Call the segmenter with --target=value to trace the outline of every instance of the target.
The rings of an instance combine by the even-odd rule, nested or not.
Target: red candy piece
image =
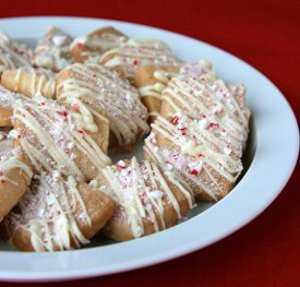
[[[211,128],[216,127],[218,128],[219,126],[219,124],[215,123],[210,123],[209,125]]]
[[[57,113],[65,117],[67,117],[68,113],[65,111],[58,111]]]
[[[126,165],[124,161],[119,161],[117,164],[118,167],[122,169],[126,168]]]
[[[194,169],[190,171],[190,174],[195,175],[199,175],[199,171],[195,169]]]
[[[146,202],[145,198],[142,198],[141,201],[143,206],[147,205],[146,204]]]
[[[78,111],[79,109],[79,105],[77,103],[73,103],[72,105],[72,109],[75,111]]]
[[[173,125],[177,125],[179,121],[179,118],[176,116],[171,118],[171,122]]]

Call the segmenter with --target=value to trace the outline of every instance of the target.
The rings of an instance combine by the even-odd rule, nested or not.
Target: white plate
[[[154,28],[121,22],[105,20],[61,17],[32,17],[28,18],[17,18],[0,20],[0,28],[16,39],[31,43],[43,34],[47,25],[56,25],[75,36],[83,35],[97,28],[107,25],[112,25],[134,38],[154,38],[166,41],[180,58],[189,61],[197,61],[202,58],[206,58],[212,61],[215,69],[219,75],[227,80],[235,83],[242,82],[248,87],[248,102],[253,114],[252,134],[248,150],[248,162],[252,161],[246,173],[238,184],[230,194],[218,203],[207,209],[209,205],[201,204],[193,213],[189,215],[190,219],[167,230],[139,239],[117,244],[103,243],[103,246],[97,246],[101,241],[97,240],[93,246],[78,250],[53,253],[26,253],[10,250],[5,244],[1,244],[0,280],[11,281],[45,281],[82,278],[119,272],[147,266],[174,258],[202,248],[223,238],[242,227],[263,211],[277,196],[286,184],[295,166],[299,149],[299,133],[297,123],[290,107],[281,92],[263,75],[252,67],[235,57],[219,49],[199,41],[177,34]]]

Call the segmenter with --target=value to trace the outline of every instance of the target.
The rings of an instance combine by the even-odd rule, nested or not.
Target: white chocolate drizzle
[[[140,93],[141,97],[150,97],[158,99],[161,99],[161,95],[163,91],[167,86],[169,81],[172,77],[176,75],[176,73],[174,72],[170,72],[162,70],[158,70],[154,72],[153,76],[155,80],[156,81],[152,84],[147,85],[142,87],[138,89]]]

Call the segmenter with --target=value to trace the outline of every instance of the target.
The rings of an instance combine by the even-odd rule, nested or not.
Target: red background
[[[0,17],[40,15],[63,15],[105,18],[129,21],[159,27],[187,35],[210,43],[226,50],[245,60],[260,70],[272,80],[283,92],[292,106],[299,121],[300,96],[299,94],[300,60],[300,1],[251,1],[231,0],[215,1],[211,0],[199,1],[167,1],[159,0],[145,1],[139,0],[115,1],[87,0],[80,1],[58,0],[36,1],[0,0]],[[300,286],[300,194],[299,190],[300,176],[300,166],[298,162],[296,170],[279,198],[261,215],[246,227],[218,243],[205,249],[169,262],[135,271],[103,277],[73,282],[64,282],[63,286],[147,286],[255,286]]]

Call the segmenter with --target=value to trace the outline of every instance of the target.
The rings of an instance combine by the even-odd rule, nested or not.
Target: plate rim
[[[198,242],[189,243],[187,246],[179,248],[174,253],[174,248],[168,252],[164,252],[160,257],[155,254],[139,260],[136,259],[129,262],[109,265],[102,268],[98,265],[93,267],[62,270],[60,271],[43,271],[39,270],[33,271],[26,270],[21,272],[15,271],[0,270],[0,281],[7,281],[34,282],[68,280],[91,277],[116,273],[144,267],[152,265],[176,258],[203,248],[220,240],[238,230],[247,224],[255,218],[271,204],[281,192],[288,181],[296,165],[299,152],[299,131],[297,121],[292,109],[287,100],[277,86],[272,82],[261,72],[243,60],[224,50],[200,40],[187,36],[160,28],[123,21],[85,17],[59,16],[35,16],[31,17],[9,17],[0,19],[0,26],[3,22],[24,21],[37,21],[42,19],[47,20],[51,23],[51,20],[63,21],[67,20],[92,21],[99,22],[99,25],[103,25],[103,21],[107,21],[113,24],[136,26],[148,29],[152,29],[191,41],[195,41],[199,44],[204,45],[211,49],[215,50],[241,63],[248,69],[253,72],[266,83],[269,87],[273,89],[281,102],[283,99],[283,105],[286,114],[290,118],[284,119],[289,125],[289,130],[294,132],[294,135],[291,131],[292,138],[288,144],[290,148],[285,164],[289,167],[281,172],[285,173],[273,189],[273,193],[266,198],[249,214],[247,218],[240,218],[233,224],[223,231],[214,236],[210,235]],[[92,250],[112,248],[111,246],[101,246],[87,249],[68,251],[57,253],[29,253],[6,251],[1,251],[1,255],[5,257],[17,254],[22,261],[28,259],[33,260],[41,256],[48,258],[59,257],[60,260],[64,260],[64,257],[76,258],[80,253],[93,254]],[[186,226],[197,219],[193,218],[186,222],[163,232],[139,239],[115,245],[118,250],[121,245],[146,246],[148,241],[159,240],[167,236],[171,236],[181,225]],[[235,189],[241,189],[247,182],[250,175],[249,171],[253,169],[254,163],[260,160],[261,154],[257,153],[261,143],[258,138],[257,149],[249,169]],[[226,210],[227,202],[232,198],[236,198],[236,192],[229,194],[226,198],[210,208],[201,214],[202,217],[212,213],[217,206],[223,206]],[[140,242],[146,242],[146,244],[140,244]],[[258,126],[258,133],[260,127]]]

